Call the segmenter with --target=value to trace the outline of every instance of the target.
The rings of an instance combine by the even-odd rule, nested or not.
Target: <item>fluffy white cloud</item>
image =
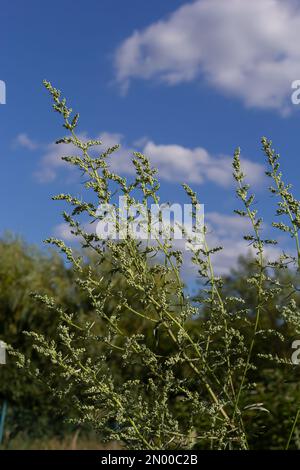
[[[199,184],[210,182],[226,188],[231,185],[233,181],[232,172],[232,157],[221,155],[213,156],[205,149],[201,147],[191,148],[186,147],[175,144],[157,144],[150,140],[143,139],[141,151],[150,158],[151,164],[159,169],[159,177],[167,181],[182,183]],[[133,174],[134,168],[130,161],[133,149],[122,146],[120,151],[116,155],[112,157],[111,164],[113,170],[128,174]],[[253,162],[243,157],[242,162],[243,168],[250,184],[259,185],[264,177],[264,170],[262,165]],[[102,140],[106,143],[106,138]]]
[[[206,182],[211,182],[223,187],[227,187],[231,185],[233,181],[232,172],[232,157],[222,155],[214,156],[208,153],[206,149],[199,147],[193,148],[189,148],[178,145],[158,145],[151,141],[145,144],[143,151],[146,155],[150,157],[152,164],[159,169],[159,174],[163,179],[171,181],[199,184]],[[260,184],[264,176],[263,166],[244,158],[242,158],[242,164],[248,180],[250,184],[256,185]]]
[[[204,78],[210,85],[223,92],[240,98],[248,106],[263,108],[277,108],[284,112],[290,107],[291,84],[293,80],[300,78],[300,15],[299,2],[292,0],[229,0],[198,0],[182,6],[172,13],[168,18],[160,20],[140,31],[136,31],[121,44],[115,53],[115,61],[117,80],[125,92],[132,78],[151,79],[156,78],[170,85]]]
[[[104,132],[96,139],[103,141],[103,150],[116,144],[121,144],[120,149],[111,156],[110,163],[111,170],[127,175],[134,174],[134,168],[131,162],[133,151],[139,149],[150,158],[152,165],[158,168],[160,178],[167,181],[192,184],[199,184],[210,182],[226,188],[233,183],[232,172],[232,157],[221,155],[213,156],[203,147],[189,148],[174,144],[157,144],[150,140],[143,138],[136,142],[131,146],[123,145],[123,138],[121,134]],[[60,158],[64,155],[77,155],[78,151],[72,144],[66,145],[51,144],[46,147],[46,151],[42,157],[35,175],[41,183],[50,182],[54,180],[61,169],[70,170],[74,168]],[[257,186],[261,183],[264,176],[264,167],[243,157],[242,164],[249,183]],[[88,138],[86,134],[81,134],[84,139]]]

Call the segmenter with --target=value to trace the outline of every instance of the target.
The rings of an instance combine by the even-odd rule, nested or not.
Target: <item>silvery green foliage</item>
[[[249,373],[255,369],[254,360],[256,338],[277,334],[277,331],[264,331],[260,325],[266,303],[280,292],[282,286],[270,273],[273,268],[282,269],[290,262],[299,260],[298,232],[300,224],[300,205],[290,193],[290,187],[285,185],[278,170],[278,159],[267,140],[263,138],[263,144],[271,169],[268,175],[276,182],[271,191],[281,197],[277,213],[289,217],[289,226],[282,221],[273,225],[279,229],[290,233],[296,242],[298,256],[293,259],[284,254],[277,262],[269,263],[265,253],[265,247],[277,241],[262,238],[262,221],[254,207],[254,199],[241,168],[239,148],[234,154],[233,173],[241,206],[236,213],[250,220],[252,231],[244,237],[255,250],[256,273],[247,280],[256,293],[256,310],[250,313],[242,297],[223,297],[223,279],[215,274],[212,259],[222,248],[208,246],[205,226],[203,230],[204,245],[194,250],[192,259],[202,280],[201,295],[192,302],[186,295],[180,272],[184,255],[173,246],[172,238],[162,240],[158,238],[155,243],[147,244],[130,237],[119,241],[101,240],[94,230],[87,232],[79,218],[85,213],[93,224],[98,221],[97,208],[100,203],[115,204],[115,194],[128,197],[129,204],[159,202],[157,172],[142,153],[134,153],[132,161],[136,175],[130,183],[123,177],[110,171],[110,158],[118,158],[116,145],[101,153],[98,140],[83,141],[76,133],[79,115],[74,115],[59,91],[48,82],[44,83],[54,102],[53,108],[62,116],[68,136],[59,139],[58,144],[73,144],[79,154],[62,158],[82,173],[85,188],[90,195],[88,202],[70,194],[60,194],[53,198],[70,204],[71,212],[62,214],[72,233],[81,241],[82,247],[95,253],[99,267],[110,258],[109,270],[99,279],[99,271],[90,266],[86,269],[84,255],[76,253],[61,240],[51,238],[46,241],[59,248],[78,274],[77,284],[89,297],[96,315],[84,324],[79,322],[75,312],[66,312],[51,298],[37,294],[36,298],[60,317],[59,342],[35,332],[28,332],[38,353],[48,358],[51,365],[48,371],[38,371],[21,353],[10,351],[16,356],[20,366],[26,367],[33,376],[47,382],[50,389],[58,398],[67,397],[74,405],[73,422],[88,424],[99,432],[103,441],[118,440],[128,449],[190,449],[195,447],[217,449],[248,449],[246,419],[250,413],[267,413],[267,404],[253,402],[251,397],[256,385],[249,378]],[[296,323],[300,327],[299,313],[292,297],[282,309],[284,319]],[[185,184],[184,190],[194,208],[199,203],[196,193]],[[194,331],[193,318],[203,316],[204,328]],[[127,374],[121,376],[111,367],[112,359]],[[137,327],[133,332],[125,328],[124,318]],[[298,417],[297,413],[287,446],[292,440]],[[271,354],[266,357],[276,362],[281,360]],[[113,298],[113,308],[107,308]],[[292,295],[296,286],[290,286]]]

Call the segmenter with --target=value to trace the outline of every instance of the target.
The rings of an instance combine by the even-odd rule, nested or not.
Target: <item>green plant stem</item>
[[[296,427],[300,413],[300,408],[298,408],[294,421],[292,427],[288,440],[286,445],[285,450],[288,450]]]

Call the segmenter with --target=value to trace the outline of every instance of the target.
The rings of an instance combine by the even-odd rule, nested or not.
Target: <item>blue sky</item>
[[[115,167],[125,174],[128,170],[126,155],[133,149],[144,150],[161,170],[162,200],[182,201],[180,183],[187,182],[196,190],[205,207],[208,221],[214,234],[213,241],[223,240],[226,248],[223,258],[219,261],[220,269],[230,266],[241,249],[239,237],[243,227],[239,219],[233,219],[232,211],[237,205],[230,176],[230,158],[236,146],[241,146],[246,170],[257,194],[257,200],[268,226],[273,209],[271,196],[264,191],[263,162],[260,139],[263,134],[272,139],[282,158],[285,177],[297,187],[299,171],[299,140],[300,120],[299,107],[291,105],[291,82],[300,78],[300,2],[272,0],[230,0],[206,0],[192,1],[170,0],[145,2],[140,0],[53,0],[47,4],[36,0],[2,0],[0,8],[0,80],[6,81],[7,103],[0,106],[1,209],[0,232],[10,230],[39,245],[49,235],[62,233],[59,203],[51,202],[51,196],[62,191],[79,193],[80,187],[77,179],[59,164],[59,151],[52,143],[64,134],[59,118],[51,110],[49,98],[42,86],[42,80],[46,78],[63,91],[75,111],[81,112],[80,130],[92,137],[100,136],[108,144],[118,141],[124,146]]]

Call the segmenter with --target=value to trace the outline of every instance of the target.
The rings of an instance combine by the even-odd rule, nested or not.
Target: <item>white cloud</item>
[[[78,239],[71,233],[71,230],[69,224],[65,222],[62,222],[62,223],[55,226],[53,230],[53,235],[58,238],[68,242],[74,242]]]
[[[225,275],[229,273],[231,269],[236,266],[239,256],[249,256],[256,253],[242,237],[252,231],[248,219],[239,217],[238,215],[229,215],[216,212],[207,212],[205,215],[205,223],[208,231],[206,237],[209,249],[222,246],[224,248],[212,255],[212,264],[215,275]],[[198,267],[191,260],[192,253],[188,251],[184,250],[184,241],[178,239],[175,243],[176,248],[182,250],[184,257],[184,261],[182,269],[182,274],[187,284],[194,282],[198,272]]]
[[[207,213],[205,218],[208,229],[208,242],[210,247],[218,246],[222,246],[223,250],[214,254],[212,259],[215,270],[217,274],[225,274],[229,273],[230,269],[236,267],[239,256],[245,256],[250,255],[255,256],[256,251],[249,243],[243,239],[243,235],[253,234],[253,229],[248,218],[241,217],[237,215],[228,215],[216,212]],[[265,256],[273,261],[279,257],[281,252],[277,246],[270,245],[265,247]],[[262,228],[266,235],[268,231],[268,226],[264,223]]]
[[[168,18],[160,20],[140,31],[136,31],[121,44],[115,54],[115,63],[117,80],[125,92],[133,78],[148,79],[156,78],[170,85],[204,79],[212,86],[221,91],[240,98],[247,106],[262,108],[276,108],[286,112],[290,106],[291,84],[293,80],[300,78],[300,14],[299,3],[294,0],[229,0],[198,0],[186,4],[174,11]]]
[[[227,215],[216,212],[211,212],[206,215],[206,222],[208,229],[207,239],[210,247],[219,246],[223,247],[222,251],[215,253],[212,257],[214,269],[217,274],[227,274],[237,263],[238,257],[242,255],[246,256],[255,254],[253,248],[249,246],[249,242],[246,242],[242,236],[252,233],[250,224],[248,218],[243,218],[237,215]]]
[[[70,231],[72,230],[69,224],[65,222],[62,222],[54,227],[53,231],[53,235],[58,238],[70,243],[76,243],[76,244],[83,241],[83,238],[80,236],[76,236]],[[81,224],[81,228],[87,233],[91,233],[96,232],[96,223],[85,222]]]
[[[232,172],[232,157],[222,155],[214,156],[209,154],[207,150],[201,147],[189,148],[178,145],[158,145],[151,141],[145,144],[143,151],[150,159],[153,165],[158,167],[160,176],[164,179],[169,181],[199,184],[206,182],[211,182],[223,187],[231,186],[233,181]],[[250,184],[259,185],[264,177],[264,170],[262,165],[250,161],[250,160],[243,158],[242,163],[244,170],[247,175],[247,179]]]
[[[248,218],[239,216],[237,214],[229,215],[222,214],[218,212],[208,212],[205,218],[208,225],[217,233],[219,237],[225,236],[228,238],[235,238],[237,234],[245,233],[252,229]]]
[[[46,151],[39,162],[38,167],[34,175],[40,183],[45,183],[50,182],[56,179],[58,170],[62,168],[70,168],[72,167],[62,160],[61,157],[69,153],[70,152],[66,152],[67,145],[63,149],[63,145],[49,144]],[[68,144],[68,151],[70,148],[72,154],[71,146]]]
[[[228,275],[233,268],[237,267],[239,256],[247,257],[255,257],[256,251],[248,242],[243,239],[244,235],[253,234],[253,230],[250,223],[249,219],[235,215],[230,215],[217,212],[207,212],[205,215],[205,223],[208,230],[206,238],[209,248],[222,247],[223,249],[211,255],[212,259],[213,270],[216,275]],[[184,241],[178,239],[174,245],[179,249],[183,250],[184,257],[183,272],[183,277],[187,283],[194,282],[198,270],[197,265],[193,264],[191,260],[191,253],[188,251],[184,251]],[[264,248],[265,257],[272,261],[279,258],[281,251],[276,245],[269,245]],[[262,226],[265,236],[268,232],[269,228],[266,223]]]
[[[116,144],[121,144],[121,148],[110,156],[110,170],[126,175],[134,174],[134,167],[131,162],[133,151],[139,149],[150,158],[151,164],[159,169],[159,177],[164,180],[178,183],[199,184],[210,182],[223,187],[228,187],[233,184],[232,169],[232,157],[221,155],[213,156],[205,149],[201,147],[190,148],[174,144],[158,144],[145,138],[141,139],[130,146],[123,144],[123,135],[116,133],[103,132],[97,138],[104,142],[102,152],[107,148]],[[70,170],[75,169],[60,158],[65,155],[78,155],[78,150],[72,144],[66,145],[49,144],[39,163],[39,167],[35,174],[40,183],[44,183],[53,181],[61,169]],[[247,177],[247,181],[252,185],[259,186],[264,176],[264,167],[243,157],[242,165]],[[82,133],[81,138],[88,139],[87,135]]]
[[[33,140],[25,133],[21,133],[17,135],[17,136],[14,140],[13,144],[15,148],[21,147],[25,148],[29,150],[36,150],[39,146],[39,144]]]
[[[228,275],[233,268],[237,267],[239,257],[242,256],[246,257],[255,256],[256,252],[250,244],[242,238],[245,235],[252,234],[253,230],[248,219],[235,215],[229,215],[216,212],[209,212],[205,214],[205,223],[208,230],[206,237],[209,248],[222,247],[222,250],[211,255],[213,269],[215,274],[219,276]],[[198,275],[198,267],[191,261],[192,253],[185,249],[185,240],[175,240],[174,245],[177,249],[181,250],[183,254],[183,258],[182,275],[185,282],[193,287]],[[278,259],[281,253],[280,249],[276,246],[265,246],[265,257],[272,261]],[[264,224],[264,228],[267,232],[268,227]]]
[[[57,176],[59,171],[63,169],[73,173],[74,167],[62,159],[63,156],[73,156],[80,155],[79,150],[72,144],[58,144],[52,143],[44,146],[43,147],[45,150],[38,164],[38,167],[34,175],[40,183],[46,183],[51,182],[55,180]],[[88,139],[87,135],[83,133],[77,136],[83,139]]]
[[[132,146],[123,145],[123,138],[121,134],[111,134],[106,132],[101,134],[101,139],[107,147],[116,143],[121,143],[121,148],[116,153],[112,155],[110,162],[112,170],[118,172],[129,175],[134,173],[134,168],[131,162],[132,152],[136,150],[135,145],[140,146],[140,151],[150,158],[151,164],[159,170],[159,177],[166,181],[181,183],[196,184],[202,184],[206,182],[214,183],[222,187],[229,187],[233,183],[232,170],[232,157],[221,155],[213,156],[205,149],[201,147],[190,148],[174,144],[158,144],[146,138],[141,139]],[[247,175],[247,181],[252,185],[259,186],[264,178],[264,169],[262,165],[253,162],[246,158],[242,158],[242,165],[244,170]]]
[[[21,147],[31,151],[39,150],[42,154],[37,166],[37,168],[34,174],[35,178],[41,183],[51,182],[56,179],[59,170],[63,168],[69,170],[73,170],[73,167],[62,160],[62,157],[66,155],[74,155],[78,154],[78,150],[73,144],[58,145],[54,143],[48,144],[37,143],[36,141],[32,139],[25,133],[19,133],[13,141],[14,148],[19,148]],[[79,137],[86,138],[86,134],[83,134]]]

